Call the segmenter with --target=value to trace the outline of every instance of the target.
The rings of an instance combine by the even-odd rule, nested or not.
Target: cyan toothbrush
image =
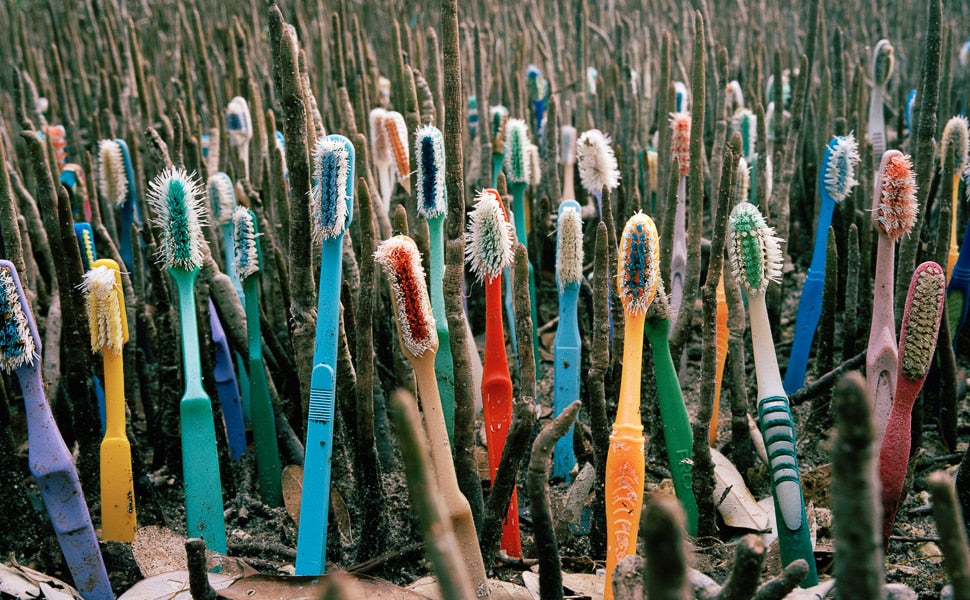
[[[758,412],[760,428],[769,452],[776,526],[783,566],[797,559],[805,559],[810,569],[800,585],[807,588],[817,584],[818,579],[800,478],[793,418],[779,372],[765,300],[767,284],[780,279],[783,257],[780,247],[781,240],[774,235],[774,229],[767,225],[757,207],[745,201],[735,206],[729,218],[728,246],[733,275],[747,294],[751,333],[758,388]]]
[[[941,158],[944,181],[949,183],[951,187],[952,197],[950,232],[950,243],[947,261],[947,278],[950,279],[959,255],[959,249],[956,242],[957,238],[959,205],[959,194],[960,180],[968,161],[968,148],[970,148],[970,135],[967,118],[963,116],[954,116],[947,123],[942,133],[941,152]]]
[[[576,128],[569,125],[565,125],[561,127],[560,142],[560,161],[563,166],[563,181],[562,200],[576,200],[574,181],[574,175],[577,153],[577,132]]]
[[[41,340],[17,272],[12,262],[0,259],[0,368],[7,373],[14,371],[21,385],[27,418],[29,467],[37,485],[77,589],[86,600],[114,600],[113,595],[73,459],[58,429],[45,394],[41,373]]]
[[[351,142],[341,135],[329,135],[318,141],[313,158],[315,183],[311,194],[313,238],[322,246],[313,365],[309,403],[306,450],[296,566],[296,575],[321,575],[325,568],[328,512],[329,508],[335,398],[339,331],[343,236],[352,218],[353,203],[355,151]]]
[[[620,175],[617,162],[611,144],[611,138],[597,129],[592,129],[584,132],[579,138],[576,151],[581,184],[588,194],[596,198],[598,214],[602,220],[602,187],[612,190],[619,186]]]
[[[229,103],[226,112],[226,127],[230,143],[237,152],[237,156],[242,165],[244,178],[249,179],[250,172],[249,165],[249,144],[253,136],[253,127],[249,104],[245,98],[236,95]]]
[[[749,195],[745,198],[753,204],[758,204],[757,175],[757,155],[755,151],[757,136],[757,117],[750,109],[740,108],[732,118],[732,130],[740,133],[742,138],[742,157],[750,167],[749,180],[750,180]]]
[[[263,502],[270,506],[280,506],[282,501],[281,466],[278,448],[274,415],[262,353],[259,306],[259,274],[262,259],[258,236],[258,226],[254,215],[250,210],[240,206],[236,208],[233,218],[235,241],[235,255],[233,259],[237,273],[244,282],[248,351],[249,380],[253,436],[255,446],[260,494]]]
[[[687,179],[690,169],[690,153],[691,117],[689,112],[677,112],[670,116],[671,136],[671,154],[677,161],[679,176],[672,245],[670,275],[671,296],[670,294],[671,328],[675,327],[682,303],[687,264],[687,236],[686,223]]]
[[[82,166],[68,162],[61,170],[59,178],[60,183],[66,187],[71,195],[73,219],[77,222],[90,222],[91,218],[91,210],[90,201],[87,190],[86,179]]]
[[[492,167],[491,188],[497,187],[498,176],[502,169],[504,160],[506,127],[509,118],[509,114],[507,108],[501,105],[495,105],[490,107],[490,129],[492,149]]]
[[[156,225],[161,231],[159,258],[176,285],[180,313],[185,391],[180,403],[181,431],[187,529],[189,537],[203,537],[208,548],[224,554],[227,549],[221,483],[211,400],[203,388],[195,297],[195,283],[203,261],[202,245],[206,243],[201,232],[203,203],[202,191],[196,180],[180,168],[166,168],[149,185],[148,201],[156,217]]]
[[[559,319],[554,341],[554,416],[558,416],[570,404],[581,397],[581,356],[582,347],[577,316],[579,291],[583,276],[583,228],[580,205],[573,199],[563,200],[559,207],[557,223],[556,275],[559,298]],[[556,442],[552,473],[553,478],[568,478],[576,462],[573,446],[572,426],[569,431]]]
[[[216,384],[218,397],[222,411],[226,432],[230,460],[239,460],[245,454],[247,447],[246,431],[243,406],[239,385],[233,365],[233,360],[227,337],[214,303],[210,297],[208,302],[211,337],[214,348],[215,362],[213,370],[213,378]]]
[[[876,45],[873,51],[871,76],[873,84],[870,100],[867,131],[872,148],[874,162],[878,163],[886,150],[886,132],[884,116],[884,96],[886,92],[886,87],[892,75],[894,67],[894,48],[888,40],[882,39]]]
[[[234,260],[235,253],[233,229],[233,217],[236,206],[236,200],[233,182],[227,174],[221,171],[209,176],[207,183],[207,189],[214,220],[219,226],[222,234],[223,248],[226,267],[226,273],[230,278],[238,296],[243,299],[242,285],[235,269]]]
[[[808,360],[821,311],[826,265],[826,247],[835,204],[845,199],[858,182],[855,177],[855,168],[860,159],[856,139],[851,135],[833,137],[826,147],[820,171],[818,184],[822,200],[819,214],[812,260],[800,297],[794,339],[785,375],[784,384],[787,393],[793,393],[803,386],[806,373]]]
[[[389,210],[393,189],[393,159],[387,133],[384,127],[383,121],[388,111],[379,107],[371,110],[369,114],[369,137],[372,162],[377,172],[383,209],[386,214]]]
[[[689,91],[687,85],[681,81],[674,81],[675,95],[675,104],[673,113],[689,112]]]
[[[467,102],[468,108],[468,118],[469,134],[472,139],[476,138],[479,120],[479,116],[477,98],[475,95],[470,95]]]
[[[82,267],[85,272],[89,270],[94,262],[97,260],[97,253],[94,241],[93,231],[89,223],[85,222],[76,222],[74,225],[74,231],[81,255]]]
[[[119,252],[126,267],[129,272],[133,269],[132,254],[131,225],[140,221],[137,196],[134,181],[134,173],[127,144],[121,139],[101,140],[99,144],[100,167],[99,174],[99,182],[102,193],[109,202],[120,208],[121,220],[119,227]]]
[[[534,123],[537,139],[542,140],[542,132],[543,118],[547,105],[550,94],[548,82],[543,76],[541,71],[536,65],[529,65],[526,74],[526,83],[528,97],[533,109]]]
[[[392,159],[393,173],[397,178],[398,183],[404,188],[406,192],[410,193],[410,173],[411,175],[409,148],[406,123],[402,114],[394,111],[387,111],[381,121],[385,131],[388,146]]]
[[[454,390],[454,369],[443,292],[445,238],[444,233],[444,222],[447,210],[447,201],[445,181],[445,157],[443,136],[440,130],[429,124],[416,132],[415,153],[418,176],[418,212],[427,219],[429,231],[430,267],[429,280],[430,298],[438,340],[438,347],[434,364],[440,398],[449,440],[453,445],[454,437],[455,395]]]

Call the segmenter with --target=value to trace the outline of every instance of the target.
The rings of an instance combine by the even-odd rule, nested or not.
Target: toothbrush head
[[[383,124],[383,121],[388,111],[383,108],[378,107],[371,110],[369,114],[369,127],[371,156],[375,166],[380,168],[389,166],[392,162],[392,158],[388,136]]]
[[[679,173],[681,177],[687,177],[690,169],[690,147],[691,125],[691,115],[687,112],[677,112],[670,115],[670,126],[672,131],[671,142],[671,155],[677,159]]]
[[[871,218],[889,237],[894,242],[911,231],[916,221],[918,206],[915,177],[910,157],[896,150],[890,150],[883,155],[882,162],[876,181],[880,193],[876,195]]]
[[[228,104],[226,114],[226,127],[231,145],[238,147],[249,142],[253,136],[253,128],[249,105],[245,98],[236,95]]]
[[[418,189],[418,197],[417,210],[427,219],[443,216],[447,209],[445,173],[445,157],[443,137],[441,131],[432,125],[427,125],[419,129],[416,134],[416,154]]]
[[[217,224],[222,225],[231,223],[236,203],[234,186],[229,176],[225,173],[220,171],[210,176],[207,183],[208,193],[212,208],[213,215]]]
[[[81,286],[86,298],[90,329],[90,336],[92,352],[109,352],[116,355],[121,353],[124,343],[128,341],[128,327],[119,267],[117,263],[110,259],[100,259],[85,275]]]
[[[531,165],[526,154],[526,146],[530,143],[529,138],[528,127],[525,121],[521,119],[509,119],[506,128],[505,138],[506,142],[506,150],[504,158],[506,176],[509,184],[528,183],[531,176],[530,169]]]
[[[428,351],[435,352],[438,347],[438,338],[426,283],[426,279],[420,252],[412,239],[404,235],[397,235],[381,243],[374,254],[374,259],[382,267],[391,289],[397,308],[397,317],[402,344],[409,354],[419,357]]]
[[[968,147],[970,147],[970,133],[968,133],[968,121],[965,116],[959,115],[951,118],[947,123],[942,133],[941,154],[941,160],[944,173],[955,175],[961,175],[968,165]]]
[[[561,164],[569,166],[574,165],[576,161],[577,151],[577,131],[575,127],[568,125],[561,126],[560,139],[560,155],[559,160]]]
[[[935,262],[929,261],[919,265],[913,275],[907,297],[902,323],[899,345],[899,360],[900,374],[910,381],[918,381],[926,376],[935,352],[945,299],[946,277],[943,268]]]
[[[239,277],[242,281],[260,271],[259,232],[255,216],[252,211],[242,206],[237,206],[233,215],[234,235],[235,245],[234,266]]]
[[[917,92],[917,90],[913,89],[908,94],[905,104],[904,116],[905,126],[912,134],[913,132],[913,122],[912,120]]]
[[[97,259],[97,254],[93,236],[93,232],[89,223],[84,222],[74,223],[74,231],[78,244],[82,261],[83,270],[86,271],[90,269],[92,265]]]
[[[529,65],[526,74],[527,92],[529,100],[533,102],[539,102],[547,98],[549,94],[548,82],[542,75],[541,69],[534,65]]]
[[[587,192],[598,197],[604,186],[611,190],[619,185],[620,175],[617,161],[611,146],[611,138],[597,129],[592,129],[584,132],[580,137],[577,144],[577,160],[579,167],[580,180],[583,187]]]
[[[658,159],[659,159],[657,151],[651,147],[646,150],[645,153],[646,164],[648,171],[650,190],[659,191],[658,184]]]
[[[774,229],[768,226],[757,207],[747,202],[742,202],[734,207],[729,218],[729,241],[728,245],[730,262],[733,274],[740,285],[750,294],[764,294],[769,281],[780,281],[783,258],[780,247],[781,239],[774,235]]]
[[[506,216],[498,191],[489,188],[483,190],[477,195],[475,208],[469,215],[469,221],[466,236],[466,260],[480,281],[491,281],[501,275],[502,271],[511,264],[514,257],[514,231]]]
[[[382,122],[393,162],[395,166],[398,178],[402,185],[409,185],[404,183],[407,179],[411,172],[410,165],[409,146],[407,138],[407,129],[403,115],[395,111],[387,111],[384,116]]]
[[[970,39],[968,39],[961,47],[958,55],[959,63],[963,68],[967,68],[970,64]]]
[[[467,102],[468,108],[468,116],[469,132],[471,137],[476,137],[479,120],[479,116],[477,98],[475,95],[470,95]]]
[[[505,146],[506,126],[509,119],[509,113],[507,108],[502,105],[495,105],[490,107],[490,131],[492,142],[492,154],[504,154],[505,150]]]
[[[686,84],[680,81],[674,82],[675,94],[675,112],[686,112],[690,109],[688,107],[689,97],[689,92]]]
[[[156,216],[156,224],[162,232],[159,247],[159,259],[165,268],[189,270],[201,268],[203,261],[202,245],[206,243],[202,234],[201,227],[204,223],[203,212],[203,199],[200,187],[194,176],[190,176],[181,168],[168,167],[150,182],[147,197],[148,202]]]
[[[529,185],[533,186],[537,186],[541,183],[542,171],[539,153],[539,149],[537,145],[533,143],[526,144],[526,153],[527,161],[529,164]]]
[[[567,285],[580,283],[582,278],[582,267],[584,258],[583,247],[583,226],[580,205],[573,199],[561,202],[558,212],[558,218],[556,264],[556,273],[560,291]]]
[[[123,153],[120,144],[115,140],[104,139],[99,141],[99,186],[102,194],[107,201],[115,205],[119,205],[125,202],[128,192],[128,183]]]
[[[891,43],[887,39],[882,39],[876,45],[873,52],[872,67],[872,78],[875,86],[885,87],[893,74],[894,66],[894,49]]]
[[[737,111],[744,107],[744,95],[740,83],[734,79],[728,82],[725,92],[730,105]]]
[[[627,221],[623,231],[618,254],[618,292],[626,312],[635,315],[644,315],[656,295],[659,270],[659,242],[658,235],[653,219],[639,211]]]
[[[317,143],[313,158],[315,184],[311,191],[311,203],[312,235],[314,242],[318,243],[326,239],[334,239],[343,234],[352,217],[355,150],[348,138],[338,135],[331,135],[320,139]]]
[[[735,204],[747,201],[749,197],[750,183],[750,169],[743,155],[739,160],[737,167],[736,178],[731,193],[731,198]]]
[[[857,143],[853,135],[837,136],[832,139],[827,146],[823,160],[824,165],[823,178],[825,189],[831,198],[837,202],[844,200],[858,183],[855,177],[855,169],[860,160]]]
[[[743,108],[736,112],[732,120],[732,126],[734,131],[740,132],[742,139],[742,154],[746,157],[754,156],[757,139],[757,116],[749,109]]]
[[[9,373],[23,367],[33,365],[39,357],[41,342],[34,322],[16,269],[10,261],[0,260],[0,367],[4,372]]]

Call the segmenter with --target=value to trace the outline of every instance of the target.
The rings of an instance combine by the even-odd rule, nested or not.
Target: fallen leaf
[[[349,510],[342,496],[336,488],[331,488],[330,508],[336,521],[338,532],[340,536],[341,543],[345,545],[353,545],[354,539],[352,525],[352,521]]]
[[[491,600],[533,600],[533,596],[527,588],[499,580],[490,579],[488,581]],[[426,576],[409,585],[408,589],[421,595],[420,597],[430,600],[447,600],[442,597],[435,576]]]
[[[186,568],[187,558],[184,546],[186,539],[168,528],[157,526],[146,526],[136,530],[135,536],[132,542],[132,551],[135,561],[144,577],[149,578],[166,573],[182,571]]]
[[[284,506],[291,517],[298,527],[299,524],[302,495],[303,467],[298,465],[287,465],[282,472],[282,486]]]
[[[579,600],[583,599],[596,600],[602,600],[604,593],[605,577],[592,574],[576,574],[563,572],[562,576],[564,595],[564,600]],[[534,600],[541,600],[539,580],[539,574],[532,571],[525,571],[521,574],[526,588],[532,595]]]
[[[747,487],[741,475],[733,464],[721,453],[712,447],[711,456],[714,463],[715,486],[714,495],[715,501],[719,501],[718,510],[727,525],[731,527],[756,531],[763,531],[768,529],[771,524],[770,516],[759,504]]]
[[[72,587],[64,582],[40,572],[15,563],[11,565],[0,564],[0,597],[20,600],[30,600],[41,598],[48,600],[83,600],[82,596]]]
[[[119,600],[192,600],[188,580],[189,576],[188,572],[183,570],[157,575],[139,582],[117,599]],[[209,584],[218,592],[226,588],[234,582],[237,578],[218,573],[207,573]]]

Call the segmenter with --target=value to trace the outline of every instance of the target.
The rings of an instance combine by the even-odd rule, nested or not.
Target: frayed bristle
[[[0,268],[0,329],[0,369],[8,373],[24,366],[31,365],[38,357],[38,351],[31,330],[30,324],[21,300],[22,294],[18,292],[18,285],[14,278],[16,273],[10,267]]]
[[[658,154],[655,150],[649,149],[645,151],[648,173],[650,190],[658,191]]]
[[[737,132],[741,134],[742,140],[742,155],[749,158],[754,152],[757,139],[757,122],[756,117],[750,109],[744,108],[740,108],[733,114],[731,122],[732,132]]]
[[[675,112],[688,112],[689,92],[685,83],[680,81],[674,82],[675,96]]]
[[[427,289],[425,275],[419,250],[412,239],[403,235],[397,235],[381,243],[374,254],[375,261],[381,265],[391,287],[397,308],[398,322],[400,326],[401,341],[409,353],[415,356],[421,356],[428,351],[436,352],[438,345],[437,332]]]
[[[602,192],[602,188],[614,189],[619,185],[620,175],[616,158],[611,145],[612,141],[609,136],[597,129],[592,129],[584,132],[580,137],[577,144],[577,157],[581,184],[588,193],[598,196]]]
[[[492,150],[493,154],[503,154],[505,151],[506,127],[509,118],[509,114],[507,108],[501,104],[490,107],[490,131],[492,142]]]
[[[968,149],[970,149],[970,133],[968,133],[968,121],[965,116],[959,115],[951,118],[947,123],[942,133],[941,154],[941,162],[945,173],[959,175],[967,168],[968,160]]]
[[[99,178],[99,186],[102,194],[111,204],[118,205],[124,203],[127,198],[128,190],[128,184],[123,154],[121,147],[115,140],[104,139],[99,142],[99,155],[100,159]]]
[[[325,239],[335,238],[344,232],[346,226],[347,208],[347,191],[351,176],[350,154],[344,141],[326,136],[318,141],[314,155],[314,172],[315,184],[311,191],[312,201],[312,236],[314,241],[318,243]]]
[[[230,223],[233,217],[234,208],[236,204],[234,187],[232,182],[228,175],[223,172],[218,172],[209,177],[207,187],[214,218],[216,223],[222,225]]]
[[[742,202],[734,207],[729,219],[729,254],[733,275],[742,287],[750,293],[764,293],[769,282],[780,280],[783,261],[780,245],[782,240],[776,236],[773,228],[768,226],[757,207],[747,202]]]
[[[388,111],[382,120],[391,154],[399,180],[403,180],[410,176],[410,160],[406,125],[402,114],[394,111]]]
[[[560,163],[567,165],[574,165],[576,161],[577,131],[575,127],[567,125],[561,127],[560,140]]]
[[[419,129],[416,134],[416,158],[418,178],[418,198],[417,209],[425,218],[430,219],[443,215],[447,209],[445,177],[445,158],[443,137],[441,131],[434,126],[428,125]]]
[[[509,183],[528,183],[531,176],[530,169],[531,165],[526,154],[526,147],[530,143],[529,138],[528,127],[525,121],[521,119],[509,119],[506,128],[505,138],[506,142],[506,150],[504,158],[506,176]]]
[[[685,177],[688,175],[690,168],[690,146],[691,124],[691,117],[690,113],[685,112],[671,113],[670,120],[670,125],[672,133],[671,140],[671,153],[672,157],[677,159],[679,172],[680,176]]]
[[[583,226],[580,207],[574,200],[566,200],[560,209],[558,219],[556,270],[558,282],[561,287],[571,284],[578,284],[582,278],[582,266],[584,258],[583,247]]]
[[[880,202],[874,214],[874,218],[894,242],[911,231],[916,221],[918,210],[915,176],[910,156],[894,151],[885,161],[885,167],[881,175],[881,187]]]
[[[201,267],[203,261],[202,246],[205,242],[200,228],[204,223],[202,197],[197,181],[180,168],[169,167],[156,176],[149,185],[148,201],[156,216],[156,222],[162,233],[159,251],[159,258],[166,268],[175,268],[189,270]]]
[[[647,310],[646,315],[646,319],[669,319],[672,315],[670,300],[665,288],[662,277],[657,277],[657,289],[653,300]]]
[[[727,85],[725,92],[728,100],[729,108],[733,108],[737,110],[741,109],[744,105],[744,96],[739,82],[735,80],[730,80]]]
[[[529,100],[533,102],[538,102],[544,100],[549,94],[548,82],[542,75],[541,69],[534,65],[529,65],[526,74],[527,92]]]
[[[747,162],[743,156],[739,158],[735,180],[731,192],[731,199],[735,204],[748,201],[750,186],[750,171]]]
[[[879,86],[885,86],[891,77],[894,69],[894,49],[891,43],[887,40],[883,39],[878,42],[874,50],[872,71],[872,75],[874,83]]]
[[[86,296],[90,330],[90,339],[92,352],[104,351],[119,354],[124,343],[124,327],[121,313],[123,309],[122,291],[116,276],[117,271],[101,264],[89,270],[85,275],[81,287]]]
[[[853,135],[837,136],[827,146],[827,158],[825,166],[824,181],[826,190],[832,199],[838,202],[844,200],[859,182],[855,177],[855,169],[860,160],[857,143]]]
[[[388,139],[387,133],[383,124],[383,121],[387,113],[385,109],[379,107],[371,110],[369,114],[369,122],[370,144],[372,160],[376,167],[381,168],[389,166],[393,160]]]
[[[233,215],[235,249],[234,266],[239,278],[243,280],[257,273],[260,268],[260,260],[257,243],[257,229],[253,213],[249,209],[238,205]]]
[[[659,244],[658,235],[653,219],[639,211],[627,221],[622,234],[618,256],[618,292],[626,312],[636,315],[644,315],[656,295],[659,268]]]
[[[541,182],[542,172],[538,145],[529,142],[526,147],[526,155],[529,166],[529,185],[534,186],[538,186]]]
[[[900,373],[908,380],[915,381],[926,376],[935,352],[944,303],[946,284],[946,277],[942,268],[936,262],[927,262],[920,265],[913,274],[907,297],[899,344]]]
[[[512,226],[506,217],[498,192],[493,189],[484,189],[477,195],[475,209],[469,213],[469,221],[466,236],[466,260],[470,265],[472,272],[476,274],[480,281],[490,281],[501,274],[504,268],[510,265],[514,256],[513,242],[515,238]]]
[[[230,143],[236,147],[249,142],[253,136],[253,129],[251,115],[249,105],[245,98],[236,95],[228,104],[226,115],[226,127]]]

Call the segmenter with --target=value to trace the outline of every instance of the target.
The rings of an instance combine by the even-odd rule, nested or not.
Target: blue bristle
[[[631,297],[638,298],[646,292],[648,282],[645,275],[650,260],[646,232],[642,224],[636,224],[636,231],[631,235],[629,251],[626,262],[627,268],[627,275],[624,279],[627,294]]]
[[[16,285],[11,272],[6,269],[0,269],[0,367],[9,372],[33,361],[35,350],[28,323],[22,307]]]
[[[423,205],[424,211],[429,213],[436,212],[437,206],[435,196],[436,181],[438,176],[437,169],[435,162],[435,156],[434,139],[429,135],[421,139],[421,155],[423,171],[423,175],[421,183],[421,192],[420,197]]]
[[[242,115],[237,113],[228,113],[226,116],[226,124],[227,130],[242,130],[244,126]]]
[[[322,155],[320,159],[321,163],[319,184],[321,189],[320,197],[327,200],[321,201],[320,214],[320,224],[323,229],[334,229],[337,225],[337,219],[336,202],[330,199],[341,197],[346,193],[343,189],[337,189],[338,171],[341,165],[336,152],[329,152]]]

